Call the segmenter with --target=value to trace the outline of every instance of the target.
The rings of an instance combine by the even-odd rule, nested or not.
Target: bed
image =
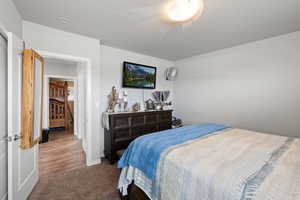
[[[199,124],[201,125],[187,126],[172,130],[163,131],[140,137],[133,141],[126,150],[118,163],[118,167],[122,168],[118,186],[122,195],[131,199],[172,200],[264,200],[300,200],[300,139],[261,133],[247,130],[239,129],[217,124]]]

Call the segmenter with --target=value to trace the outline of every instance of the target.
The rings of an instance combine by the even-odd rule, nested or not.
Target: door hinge
[[[12,139],[12,137],[10,136],[4,136],[6,137],[2,137],[0,140],[1,141],[6,141],[10,142]]]

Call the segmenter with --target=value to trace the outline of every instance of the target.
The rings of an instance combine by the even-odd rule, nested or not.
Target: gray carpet
[[[117,189],[117,184],[120,171],[115,165],[109,165],[106,160],[102,164],[90,167],[85,167],[69,171],[41,177],[39,182],[34,189],[30,195],[29,200],[120,200],[119,195]]]

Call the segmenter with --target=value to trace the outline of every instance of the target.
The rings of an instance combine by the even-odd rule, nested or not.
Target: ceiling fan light
[[[201,15],[202,14],[204,5],[202,0],[171,0],[165,3],[164,8],[164,10],[163,8],[165,14],[164,14],[167,19],[176,22],[182,22],[190,20]]]

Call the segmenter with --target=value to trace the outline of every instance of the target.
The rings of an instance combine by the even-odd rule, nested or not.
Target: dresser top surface
[[[171,109],[167,109],[169,110],[152,110],[146,111],[130,112],[112,112],[114,113],[105,112],[102,114],[109,115],[114,115],[127,114],[131,114],[144,113],[148,113],[163,112],[168,112],[172,111],[170,112],[174,111]]]

